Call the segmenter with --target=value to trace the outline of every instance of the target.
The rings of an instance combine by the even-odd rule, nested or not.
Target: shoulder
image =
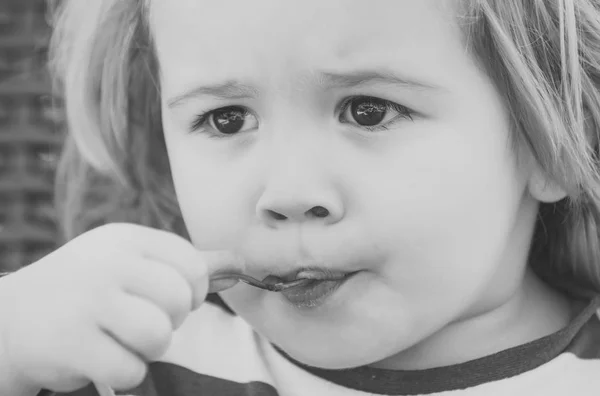
[[[591,316],[590,320],[584,325],[571,341],[564,352],[571,355],[576,358],[582,360],[597,360],[600,364],[600,310],[595,315]]]

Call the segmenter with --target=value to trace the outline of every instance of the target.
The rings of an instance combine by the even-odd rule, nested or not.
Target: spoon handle
[[[221,273],[211,276],[210,281],[216,281],[228,279],[233,279],[244,282],[252,286],[267,290],[268,290],[269,286],[259,280],[247,275],[239,273],[228,272],[226,273]]]

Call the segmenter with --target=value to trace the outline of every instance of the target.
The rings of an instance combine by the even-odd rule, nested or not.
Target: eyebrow
[[[193,98],[204,96],[210,96],[222,99],[244,99],[258,96],[258,90],[250,85],[243,84],[235,80],[229,80],[223,83],[196,87],[180,95],[174,97],[168,101],[168,107],[172,108],[176,107]]]
[[[316,73],[316,80],[321,87],[325,89],[338,88],[348,88],[359,87],[371,83],[380,83],[394,85],[404,89],[432,92],[441,92],[445,90],[442,87],[432,84],[398,75],[388,70],[361,70],[347,73],[320,72]],[[206,96],[210,96],[221,99],[243,99],[254,98],[259,95],[259,90],[251,85],[244,84],[236,80],[229,80],[223,83],[211,85],[198,86],[182,94],[171,98],[167,103],[169,108],[173,108],[178,106],[191,99]]]
[[[328,88],[347,88],[358,87],[366,84],[373,83],[391,84],[402,88],[423,91],[444,91],[442,87],[422,81],[397,74],[388,70],[361,70],[349,73],[336,73],[324,72],[319,75],[320,84]]]

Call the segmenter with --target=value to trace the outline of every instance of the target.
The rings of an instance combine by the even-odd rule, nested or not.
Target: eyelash
[[[346,98],[338,107],[340,115],[339,119],[341,123],[350,124],[351,122],[343,119],[345,113],[353,102],[359,100],[367,101],[371,100],[384,103],[386,110],[398,111],[399,115],[390,121],[383,125],[370,126],[358,125],[356,126],[369,131],[375,131],[388,130],[389,125],[396,122],[398,118],[408,119],[412,122],[415,112],[404,106],[391,101],[370,96],[360,95]],[[210,116],[217,111],[229,107],[240,109],[244,118],[249,114],[249,110],[242,106],[226,106],[204,112],[196,116],[190,127],[191,132],[198,132],[208,121]],[[216,133],[208,132],[213,138],[224,138],[233,137],[239,133],[230,134]]]
[[[242,114],[245,118],[249,113],[248,109],[241,106],[226,106],[214,109],[198,114],[190,126],[190,130],[193,132],[197,132],[204,125],[208,122],[210,116],[217,111],[226,108],[230,107],[234,108],[238,108],[242,110]],[[235,134],[230,135],[224,134],[213,134],[216,138],[234,136]]]
[[[396,123],[399,118],[407,119],[413,122],[414,111],[404,106],[388,100],[382,99],[376,97],[360,95],[361,96],[356,96],[350,97],[344,100],[339,107],[340,116],[339,117],[340,122],[350,124],[351,122],[342,120],[350,105],[354,102],[360,100],[365,102],[372,101],[384,103],[386,110],[392,110],[397,112],[400,114],[385,124],[373,126],[373,127],[362,125],[357,125],[361,128],[371,131],[377,131],[388,130],[390,125]]]

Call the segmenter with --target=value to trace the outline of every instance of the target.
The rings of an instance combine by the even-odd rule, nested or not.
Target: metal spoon
[[[274,292],[279,292],[290,289],[295,287],[307,285],[315,281],[315,279],[307,278],[300,278],[287,282],[283,281],[282,279],[272,275],[270,275],[261,281],[248,275],[231,272],[227,272],[225,273],[220,273],[212,276],[210,281],[214,281],[230,279],[241,281],[255,287]]]

